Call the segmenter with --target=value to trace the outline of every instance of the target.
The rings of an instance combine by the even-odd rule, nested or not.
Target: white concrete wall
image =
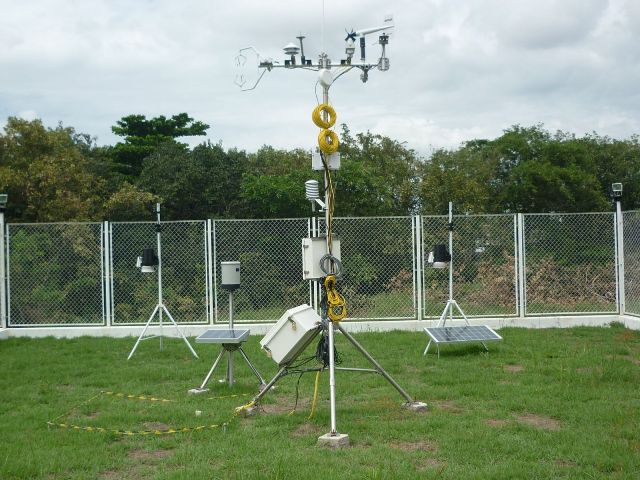
[[[621,322],[629,329],[640,330],[640,318],[631,316],[608,315],[588,316],[551,316],[537,317],[475,318],[471,320],[471,324],[478,325],[487,325],[495,329],[506,327],[541,328],[566,328],[578,326],[607,326],[612,322]],[[138,337],[142,331],[143,326],[82,327],[42,327],[12,328],[0,330],[0,339],[15,337],[30,337],[34,338],[52,336],[58,338],[70,338],[83,336],[106,337]],[[409,320],[405,321],[345,321],[340,324],[349,332],[405,330],[405,331],[420,331],[425,327],[436,325],[437,320],[428,320],[422,321]],[[273,324],[236,324],[236,328],[249,328],[253,335],[263,335],[270,329]],[[179,326],[186,336],[191,337],[196,336],[213,327],[207,325],[199,326]],[[178,335],[174,327],[165,325],[161,331],[165,336],[176,337]],[[147,335],[156,335],[160,333],[160,327],[154,326],[147,330]],[[460,325],[465,324],[460,320],[455,320],[448,325]],[[212,328],[224,329],[226,325],[218,325]]]

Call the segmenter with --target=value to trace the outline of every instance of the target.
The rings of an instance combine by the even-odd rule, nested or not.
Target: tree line
[[[6,214],[10,222],[100,221],[150,220],[152,204],[162,202],[164,219],[245,218],[302,218],[310,214],[309,202],[305,199],[304,182],[312,177],[322,182],[321,172],[311,171],[310,151],[302,149],[283,150],[264,145],[254,153],[207,142],[191,148],[179,139],[206,134],[209,126],[182,113],[168,117],[161,116],[149,119],[142,115],[123,116],[111,129],[123,140],[111,146],[98,146],[93,137],[61,124],[51,129],[39,121],[9,117],[0,139],[0,192],[10,194]],[[340,135],[341,169],[334,173],[337,186],[336,216],[384,216],[418,214],[446,214],[449,200],[454,202],[457,213],[522,213],[607,211],[611,209],[610,187],[613,182],[624,183],[623,208],[640,208],[640,138],[636,135],[623,140],[592,134],[580,137],[564,132],[550,132],[542,125],[509,127],[499,138],[470,140],[453,149],[439,149],[425,157],[396,140],[369,132],[354,134],[343,124]]]

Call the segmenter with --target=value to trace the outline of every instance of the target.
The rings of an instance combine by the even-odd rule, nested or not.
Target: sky
[[[392,13],[395,25],[387,47],[390,69],[386,72],[371,70],[368,82],[361,83],[358,70],[345,73],[330,88],[330,102],[336,110],[338,124],[345,123],[352,133],[368,131],[390,137],[425,155],[437,148],[455,148],[465,141],[480,138],[494,139],[512,125],[530,126],[540,124],[550,131],[560,130],[581,136],[593,132],[622,140],[640,132],[640,0],[351,0],[235,0],[231,1],[201,0],[0,0],[0,126],[11,116],[42,120],[48,128],[60,123],[96,137],[98,145],[111,145],[120,140],[110,129],[123,115],[169,116],[182,112],[210,125],[207,137],[196,137],[191,144],[207,141],[253,152],[265,144],[280,148],[314,148],[318,131],[310,119],[317,102],[317,72],[278,68],[266,73],[254,90],[242,92],[234,80],[241,73],[249,84],[260,74],[255,55],[248,54],[243,67],[237,67],[236,57],[240,48],[253,45],[263,57],[284,61],[283,47],[304,33],[305,55],[315,61],[323,49],[334,62],[344,58],[345,29],[360,29],[380,25],[385,16]],[[367,58],[376,62],[380,52],[376,34],[367,37]]]

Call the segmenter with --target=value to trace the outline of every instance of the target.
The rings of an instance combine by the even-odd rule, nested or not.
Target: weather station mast
[[[310,180],[305,183],[306,196],[311,202],[314,213],[317,204],[324,215],[324,235],[302,239],[303,280],[315,281],[322,292],[320,306],[322,348],[318,348],[323,365],[317,373],[329,369],[330,408],[331,421],[330,432],[319,438],[319,443],[332,446],[343,446],[349,443],[348,434],[338,433],[336,418],[336,388],[335,375],[336,369],[363,371],[367,369],[337,368],[334,342],[335,330],[340,331],[347,339],[375,368],[368,371],[382,375],[400,394],[405,400],[404,406],[411,410],[422,411],[428,407],[425,403],[414,401],[366,350],[339,324],[347,315],[347,305],[337,286],[342,276],[342,262],[340,256],[340,241],[333,229],[333,217],[335,209],[335,187],[331,172],[340,169],[339,137],[332,128],[336,122],[336,110],[330,105],[329,94],[331,86],[342,76],[355,69],[360,71],[360,80],[366,84],[371,70],[388,71],[391,65],[385,49],[389,42],[390,30],[394,29],[393,16],[387,15],[381,25],[362,29],[346,31],[344,57],[334,64],[324,49],[324,42],[316,63],[306,56],[303,42],[306,37],[301,34],[297,37],[298,43],[290,43],[284,46],[285,59],[280,62],[264,56],[253,45],[241,48],[236,57],[236,66],[241,69],[247,67],[248,57],[254,57],[259,74],[254,82],[249,82],[244,73],[237,74],[234,82],[244,91],[254,90],[267,72],[277,69],[302,69],[317,72],[317,82],[322,88],[322,102],[315,107],[311,115],[313,123],[320,129],[317,139],[317,151],[312,154],[312,169],[324,172],[324,202],[321,198],[317,180]],[[275,383],[286,374],[290,363],[281,364],[281,368],[274,378],[248,405],[256,405]],[[379,55],[375,63],[367,60],[367,38],[373,34],[378,34]],[[355,58],[358,44],[360,53],[359,60]],[[322,36],[324,41],[324,2]]]

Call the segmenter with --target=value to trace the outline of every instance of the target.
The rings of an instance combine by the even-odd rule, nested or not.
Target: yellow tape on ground
[[[54,420],[46,422],[48,427],[98,433],[108,433],[125,436],[146,436],[153,435],[157,436],[191,432],[209,429],[226,428],[238,415],[239,411],[234,411],[230,419],[226,422],[218,424],[200,425],[192,427],[170,428],[163,430],[122,430],[93,426],[84,426],[61,422],[55,422],[60,418],[69,416],[74,409],[87,404],[96,398],[101,395],[111,396],[116,398],[166,403],[171,402],[177,402],[174,400],[164,399],[151,396],[126,394],[109,391],[103,391],[81,403],[69,412],[65,414],[58,416]],[[246,396],[250,394],[233,394],[228,396],[210,397],[208,399],[217,399],[234,398]],[[247,407],[243,406],[240,411]]]
[[[162,402],[166,403],[171,402],[175,402],[175,400],[172,400],[141,395],[133,395],[129,394],[119,393],[108,391],[104,391],[100,392],[106,395],[113,396],[119,398],[145,401],[158,402]]]
[[[141,430],[137,431],[109,429],[101,427],[81,426],[73,424],[49,422],[46,424],[51,427],[55,427],[63,429],[69,429],[79,431],[102,433],[108,433],[125,436],[141,436],[156,435],[156,436],[190,432],[208,429],[215,429],[228,426],[228,423],[204,425],[201,425],[193,427],[171,428],[164,430]]]

